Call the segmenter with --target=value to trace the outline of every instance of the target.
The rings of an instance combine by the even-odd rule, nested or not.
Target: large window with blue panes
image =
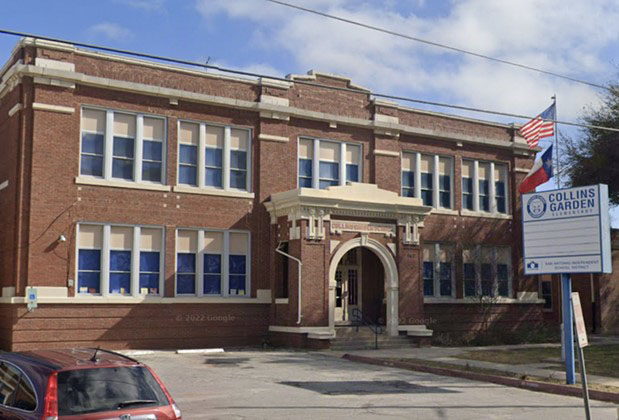
[[[176,296],[246,296],[250,295],[249,274],[249,258],[250,236],[248,232],[235,231],[179,229],[177,233],[176,249],[177,253]]]
[[[444,208],[449,209],[453,208],[453,196],[452,192],[453,176],[453,159],[449,157],[423,154],[415,152],[402,152],[401,169],[401,195],[405,197],[417,197],[421,198],[424,205],[439,208]]]
[[[454,262],[454,248],[453,244],[436,243],[425,243],[423,249],[423,273],[422,271],[424,296],[429,297],[454,297],[455,293],[454,282],[455,284]]]
[[[165,119],[157,116],[91,108],[82,108],[81,124],[80,176],[99,178],[112,181],[163,183],[165,174]]]
[[[298,145],[298,186],[306,188],[318,188],[323,189],[332,186],[344,185],[348,182],[361,182],[361,157],[362,147],[358,144],[339,142],[309,138],[300,138]]]
[[[491,213],[508,214],[508,168],[506,164],[468,160],[464,159],[462,162],[462,208],[466,210]]]
[[[79,223],[78,228],[77,285],[77,293],[81,295],[106,295],[115,296],[161,295],[163,264],[162,253],[163,229],[155,227],[133,226],[120,226],[114,225]]]
[[[511,296],[512,277],[511,248],[507,247],[499,246],[498,247],[477,245],[463,249],[463,293],[465,297],[469,297],[488,296],[493,297],[498,296],[507,297]]]
[[[178,184],[192,187],[239,191],[250,191],[250,130],[226,126],[186,121],[180,121],[179,126],[178,175]]]

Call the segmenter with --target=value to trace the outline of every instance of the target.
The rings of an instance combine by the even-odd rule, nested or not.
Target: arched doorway
[[[346,255],[352,250],[360,260],[365,255],[370,255],[368,263],[374,262],[374,270],[368,270],[370,274],[382,271],[383,294],[375,292],[373,297],[379,300],[365,304],[374,315],[384,319],[389,335],[398,336],[398,274],[396,262],[391,252],[381,243],[373,239],[364,236],[351,240],[339,246],[332,256],[329,271],[329,327],[334,328],[337,323],[346,322],[347,317],[350,317],[351,307],[363,307],[364,303],[371,301],[363,298],[363,279],[357,273],[356,285],[352,286],[356,299],[348,300],[351,290],[350,277],[347,270],[351,267],[363,267],[362,261],[354,265],[350,263],[354,257]],[[372,293],[369,288],[366,293]],[[381,309],[384,301],[385,308]],[[338,299],[339,292],[339,306],[337,306]],[[347,290],[348,294],[343,296]],[[354,305],[349,304],[354,301]]]

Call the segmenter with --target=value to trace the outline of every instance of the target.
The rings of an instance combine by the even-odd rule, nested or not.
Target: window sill
[[[199,297],[191,296],[176,297],[142,296],[137,297],[129,296],[107,296],[107,297],[92,295],[84,296],[48,298],[39,298],[37,301],[39,305],[46,304],[194,304],[198,303],[203,304],[271,304],[270,296],[266,299],[264,296],[256,298],[246,297]],[[0,303],[19,304],[27,304],[26,297],[12,297],[10,298],[0,298]]]
[[[424,304],[480,304],[480,300],[479,297],[451,298],[426,297],[424,300]],[[489,302],[483,304],[541,304],[544,302],[543,299],[519,299],[504,297],[497,297],[496,300]]]
[[[460,216],[467,217],[479,217],[495,219],[510,220],[512,219],[512,215],[508,214],[482,212],[478,212],[462,209],[460,212]]]
[[[433,208],[430,214],[434,214],[451,215],[456,216],[460,213],[456,210],[455,210],[444,208]]]
[[[81,185],[89,185],[111,187],[117,188],[136,189],[158,191],[166,192],[171,191],[171,186],[151,183],[140,183],[127,181],[113,180],[109,180],[97,178],[83,177],[75,177],[75,183]]]
[[[253,199],[256,194],[249,192],[226,190],[211,189],[187,186],[177,186],[172,187],[174,192],[194,194],[205,195],[210,195],[228,197],[240,198]]]

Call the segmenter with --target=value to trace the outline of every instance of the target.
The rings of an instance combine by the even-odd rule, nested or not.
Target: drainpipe
[[[302,294],[301,293],[301,270],[302,264],[301,260],[284,252],[284,251],[280,250],[281,242],[279,242],[277,247],[275,251],[280,254],[288,258],[293,260],[298,263],[298,310],[297,325],[301,324],[301,298]]]

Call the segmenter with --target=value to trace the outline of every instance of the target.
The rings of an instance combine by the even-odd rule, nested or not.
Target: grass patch
[[[455,356],[461,359],[485,361],[490,362],[508,364],[548,363],[550,365],[555,364],[560,368],[561,362],[549,362],[548,359],[553,359],[560,360],[561,351],[560,347],[545,347],[543,348],[533,348],[506,350],[489,350],[471,351]],[[584,348],[584,355],[586,368],[588,374],[619,378],[619,344],[613,344],[611,345],[603,345],[589,346]],[[578,368],[578,358],[576,353],[575,355],[577,368]]]
[[[514,378],[525,380],[530,380],[547,383],[564,385],[580,389],[582,386],[578,383],[574,385],[566,385],[565,382],[554,378],[532,376],[528,375],[525,376],[520,374],[492,369],[473,367],[469,365],[464,366],[441,362],[422,359],[408,358],[386,358],[383,360],[390,360],[402,362],[407,362],[413,365],[418,365],[443,368],[486,374],[490,375]],[[594,390],[615,393],[619,393],[619,387],[615,387],[606,385],[594,384],[589,383],[588,386],[590,390]]]

